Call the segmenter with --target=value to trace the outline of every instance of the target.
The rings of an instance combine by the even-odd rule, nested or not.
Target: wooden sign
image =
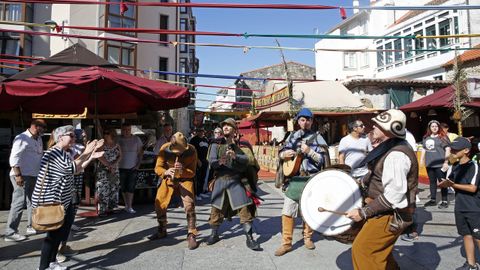
[[[285,87],[281,89],[268,95],[258,98],[254,98],[254,103],[255,109],[263,109],[271,107],[287,101],[289,97],[289,94],[288,87]]]
[[[35,119],[86,119],[87,117],[87,108],[85,108],[84,112],[80,114],[46,114],[32,113],[32,118]]]

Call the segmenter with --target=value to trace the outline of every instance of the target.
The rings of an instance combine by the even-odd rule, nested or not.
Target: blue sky
[[[211,31],[241,33],[272,34],[313,34],[317,31],[321,34],[333,27],[341,21],[339,10],[266,10],[232,9],[210,9],[194,8],[194,14],[197,20],[197,31]],[[281,57],[278,50],[253,49],[246,53],[239,49],[208,47],[197,47],[197,56],[200,60],[200,66],[199,73],[230,75],[238,75],[242,72],[280,63]],[[197,36],[197,43],[211,43],[276,46],[275,40],[271,38],[253,38]],[[352,6],[352,1],[314,0],[251,0],[247,1],[237,0],[204,0],[200,2],[239,3],[268,3],[291,4],[311,4],[341,6]],[[314,52],[284,51],[286,61],[294,61],[313,66],[315,65]],[[282,46],[313,48],[316,40],[312,39],[278,39]],[[234,82],[230,80],[204,78],[197,78],[197,84],[203,84],[229,86]],[[196,89],[201,92],[214,93],[219,89],[200,88]],[[213,99],[213,96],[197,94],[198,99]],[[209,103],[197,101],[197,107],[207,107]],[[369,0],[361,0],[359,5],[368,5]],[[352,11],[347,10],[349,17]]]

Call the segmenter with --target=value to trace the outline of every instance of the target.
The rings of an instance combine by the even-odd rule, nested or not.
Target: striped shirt
[[[72,201],[72,194],[74,190],[74,174],[76,170],[75,164],[70,157],[67,152],[59,148],[53,147],[45,152],[42,158],[40,171],[38,175],[32,198],[32,207],[35,208],[43,204],[49,204],[59,202],[63,204],[66,210]],[[42,187],[42,179],[44,183]]]

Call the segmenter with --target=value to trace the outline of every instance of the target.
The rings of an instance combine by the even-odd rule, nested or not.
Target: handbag
[[[61,203],[57,202],[57,203],[44,204],[40,204],[32,210],[32,226],[35,230],[40,231],[50,231],[59,229],[63,225],[65,212],[64,211],[64,207]],[[47,162],[45,173],[42,178],[39,199],[42,195],[44,186],[44,182],[49,166],[49,162]]]
[[[294,176],[289,182],[289,184],[286,193],[285,191],[285,196],[297,202],[299,202],[304,188],[306,184],[311,177],[310,176],[306,177],[302,176]]]

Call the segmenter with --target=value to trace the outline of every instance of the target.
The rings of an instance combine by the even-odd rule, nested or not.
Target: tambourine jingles
[[[362,206],[362,197],[359,186],[356,182],[350,175],[343,171],[338,169],[327,169],[312,177],[307,183],[303,191],[300,201],[301,212],[306,223],[314,230],[326,236],[330,236],[339,241],[345,243],[350,243],[359,232],[363,224],[359,223],[355,223],[350,219],[346,217],[345,213],[351,210]]]

